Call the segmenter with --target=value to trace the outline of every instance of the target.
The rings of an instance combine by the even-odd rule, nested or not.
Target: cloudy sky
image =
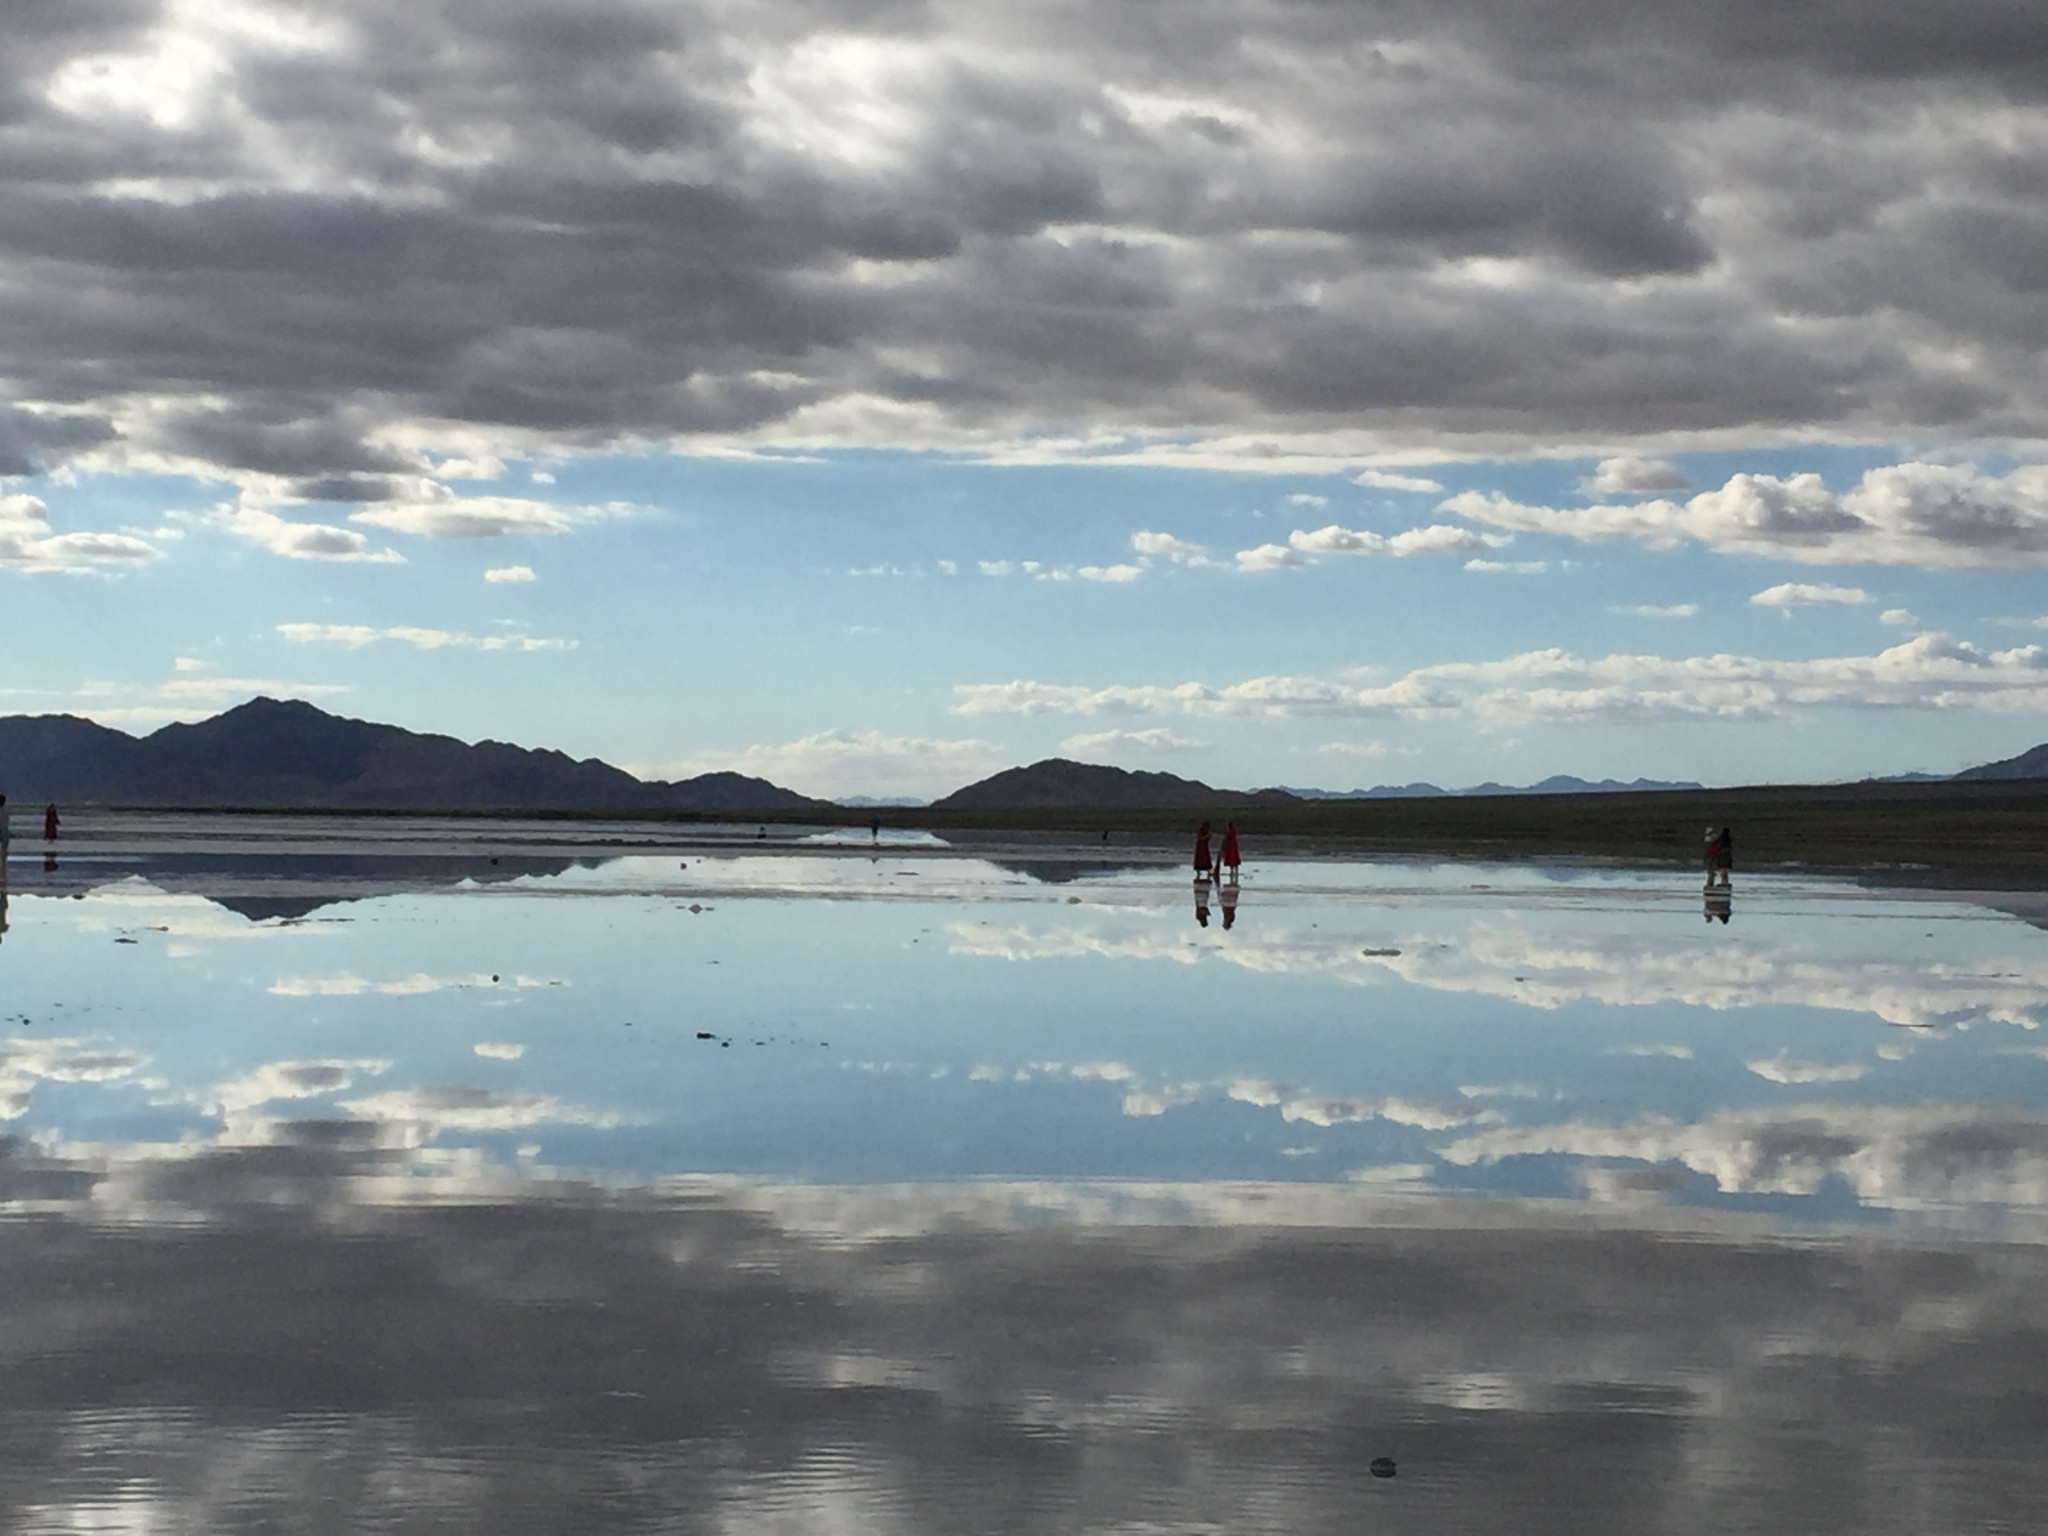
[[[2048,35],[2031,0],[1947,4],[1217,0],[1017,6],[977,0],[16,0],[0,30],[0,711],[82,713],[136,731],[271,692],[414,727],[555,746],[666,774],[736,766],[820,794],[927,794],[1054,751],[1247,785],[1620,775],[1751,781],[1964,767],[2048,739],[2048,266]]]

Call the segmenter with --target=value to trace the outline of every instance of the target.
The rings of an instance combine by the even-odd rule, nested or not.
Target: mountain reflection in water
[[[2048,932],[1974,900],[1745,877],[1740,923],[1703,922],[1696,874],[1308,862],[1250,867],[1242,921],[1196,926],[1179,862],[1114,867],[1031,847],[980,860],[917,849],[685,848],[617,857],[509,841],[493,852],[402,828],[383,856],[158,847],[144,859],[84,844],[45,880],[16,861],[0,980],[0,1525],[20,1531],[565,1530],[1888,1532],[2043,1528],[2048,1384]]]

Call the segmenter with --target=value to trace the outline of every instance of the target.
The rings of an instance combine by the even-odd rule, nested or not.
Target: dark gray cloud
[[[2048,30],[2021,0],[1941,6],[1624,3],[1173,3],[1120,8],[782,0],[760,5],[344,0],[317,9],[95,2],[9,6],[0,18],[0,388],[34,412],[0,420],[0,474],[109,442],[294,482],[312,499],[375,499],[441,423],[577,447],[634,435],[778,433],[811,441],[955,442],[1034,430],[1353,433],[1492,444],[1771,431],[2033,435],[2042,416],[2048,299],[2035,259],[2048,218]],[[17,421],[49,427],[59,409],[72,425],[16,449]]]
[[[114,427],[101,416],[86,414],[47,415],[0,406],[0,476],[18,476],[39,472],[49,461],[59,461],[81,450],[107,442],[116,435]]]

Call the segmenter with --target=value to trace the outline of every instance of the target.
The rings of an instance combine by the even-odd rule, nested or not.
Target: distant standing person
[[[879,843],[880,820],[878,814],[871,818],[871,842]]]
[[[1719,847],[1719,839],[1716,830],[1710,826],[1705,829],[1703,848],[1704,884],[1709,887],[1715,884]]]
[[[57,841],[60,822],[58,807],[53,803],[47,806],[44,817],[44,838],[47,843]]]
[[[1715,868],[1720,886],[1727,887],[1731,884],[1732,866],[1732,828],[1725,826],[1720,830],[1715,853]]]
[[[1220,863],[1222,868],[1234,882],[1239,877],[1241,858],[1237,831],[1233,821],[1227,821],[1222,841]]]
[[[1198,878],[1206,878],[1212,868],[1212,861],[1210,845],[1211,831],[1211,824],[1205,820],[1198,828],[1193,858],[1193,867]]]

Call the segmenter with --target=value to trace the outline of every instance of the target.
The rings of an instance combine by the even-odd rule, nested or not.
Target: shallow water
[[[1315,861],[1256,864],[1206,911],[1172,850],[936,845],[750,827],[647,844],[645,828],[147,818],[85,826],[53,862],[17,839],[0,954],[0,1105],[13,1136],[0,1168],[0,1501],[10,1529],[797,1530],[1993,1530],[2038,1528],[2048,1494],[2034,1451],[2048,1420],[2048,936],[2024,900],[1878,891],[1820,878],[1739,877],[1725,925],[1686,872]]]

